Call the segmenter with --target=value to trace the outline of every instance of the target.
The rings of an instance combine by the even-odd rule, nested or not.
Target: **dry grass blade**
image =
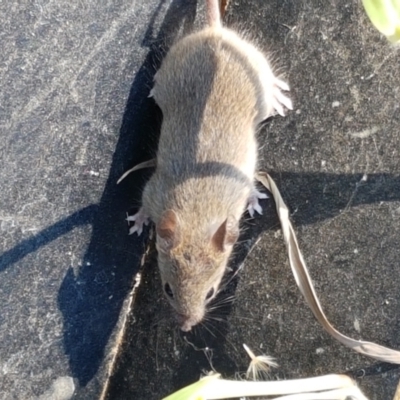
[[[124,173],[118,180],[117,183],[118,184],[132,172],[145,168],[155,167],[156,165],[156,159],[152,159],[138,164]]]
[[[284,396],[270,400],[345,400],[349,399],[356,400],[369,400],[361,391],[358,387],[354,386],[354,387],[347,388],[327,391],[315,393],[306,393],[296,394]]]
[[[396,392],[394,396],[393,400],[400,400],[400,382],[399,382],[397,387]]]
[[[275,200],[277,212],[281,223],[283,234],[289,257],[289,262],[297,284],[316,318],[328,333],[341,343],[360,353],[381,361],[400,364],[400,352],[374,343],[353,339],[344,335],[338,331],[331,325],[323,311],[310,278],[304,259],[298,245],[296,235],[289,219],[289,212],[273,179],[266,172],[257,172],[256,179],[261,183],[272,193]]]

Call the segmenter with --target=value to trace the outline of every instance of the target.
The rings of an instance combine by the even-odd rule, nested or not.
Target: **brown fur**
[[[203,319],[208,301],[216,294],[239,231],[239,221],[254,190],[253,181],[257,157],[255,131],[258,123],[270,115],[274,107],[274,77],[266,61],[256,49],[229,30],[218,26],[204,29],[181,40],[171,48],[155,77],[155,85],[151,93],[163,112],[163,121],[157,157],[157,169],[144,189],[141,212],[153,220],[157,229],[158,261],[163,284],[183,330],[188,330]]]

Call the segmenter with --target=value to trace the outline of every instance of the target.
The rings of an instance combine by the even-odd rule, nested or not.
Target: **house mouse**
[[[150,94],[162,110],[163,119],[156,161],[156,170],[144,188],[141,209],[127,220],[135,222],[129,231],[140,235],[144,225],[151,219],[155,224],[159,267],[165,295],[175,311],[178,322],[183,331],[189,331],[205,318],[208,304],[216,295],[234,245],[239,235],[239,221],[246,208],[252,217],[255,211],[262,212],[259,200],[268,196],[257,191],[254,182],[257,159],[256,129],[259,123],[275,113],[284,114],[284,107],[292,109],[291,101],[281,92],[289,90],[289,85],[275,77],[269,64],[263,54],[233,31],[222,26],[221,17],[221,4],[219,0],[206,0],[208,26],[202,30],[184,37],[171,47],[155,76],[155,82]]]

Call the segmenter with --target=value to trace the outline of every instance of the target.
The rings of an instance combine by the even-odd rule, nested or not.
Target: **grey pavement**
[[[399,368],[358,355],[334,341],[317,323],[298,291],[291,273],[272,200],[263,201],[264,215],[251,220],[245,215],[242,234],[222,298],[234,295],[235,301],[226,303],[212,324],[185,335],[178,330],[162,297],[153,246],[148,229],[142,238],[127,236],[126,211],[133,211],[140,205],[140,192],[151,171],[137,172],[116,186],[117,179],[127,169],[154,156],[162,114],[148,96],[154,73],[175,38],[202,25],[203,3],[195,0],[101,1],[42,1],[1,2],[0,109],[0,232],[0,399],[159,399],[182,386],[197,380],[202,372],[214,368],[228,378],[246,370],[248,362],[241,343],[276,358],[280,367],[270,372],[271,380],[344,372],[352,373],[371,400],[392,400],[399,378]],[[334,325],[345,334],[400,349],[400,276],[398,272],[400,250],[400,113],[399,50],[392,47],[370,26],[359,1],[275,0],[231,0],[225,23],[248,34],[272,59],[275,66],[290,84],[295,109],[285,117],[272,117],[260,131],[260,168],[272,174],[292,212],[291,217],[323,307]],[[141,283],[134,297],[132,289],[142,263]]]

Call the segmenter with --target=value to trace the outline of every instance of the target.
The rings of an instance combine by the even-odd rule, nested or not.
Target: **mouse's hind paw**
[[[258,189],[253,189],[253,191],[248,200],[248,205],[247,209],[251,217],[253,218],[255,213],[256,212],[261,215],[262,215],[262,208],[260,204],[259,203],[259,199],[264,199],[268,198],[268,195],[257,190]]]
[[[272,102],[272,106],[274,110],[277,113],[282,116],[285,116],[284,107],[292,111],[293,107],[291,99],[284,95],[281,91],[289,91],[290,89],[287,83],[277,78],[274,79],[272,97],[273,95]]]
[[[128,216],[126,219],[129,223],[130,221],[134,222],[134,224],[129,230],[129,235],[130,235],[136,232],[139,237],[143,231],[143,225],[147,226],[149,222],[149,218],[147,214],[143,211],[143,208],[140,208],[138,212],[132,216]]]

